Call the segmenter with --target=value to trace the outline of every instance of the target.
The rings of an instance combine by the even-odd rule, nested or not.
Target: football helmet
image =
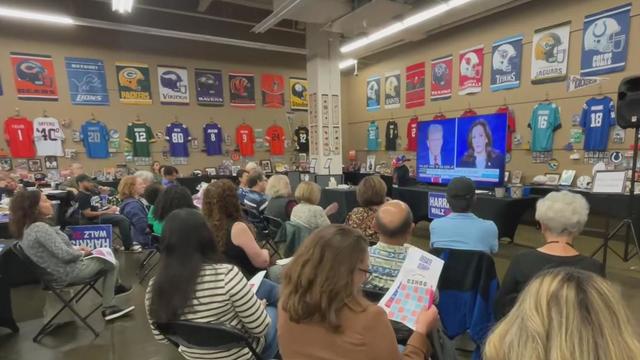
[[[198,91],[204,91],[208,93],[216,93],[219,83],[217,79],[213,75],[209,74],[204,74],[196,79],[196,84]]]
[[[144,81],[145,78],[141,71],[135,68],[128,67],[121,70],[118,77],[120,85],[131,89],[136,91],[140,91],[141,89],[140,81]]]
[[[493,55],[493,70],[499,70],[505,72],[512,72],[512,64],[517,54],[515,48],[510,44],[501,44],[496,50]]]
[[[307,90],[305,86],[301,83],[299,82],[295,82],[292,87],[292,95],[300,99],[304,99],[306,95]]]
[[[623,30],[615,19],[611,18],[601,18],[592,23],[585,32],[584,37],[584,42],[585,50],[596,50],[602,53],[617,52],[623,50],[625,43],[625,34],[618,34]]]
[[[566,49],[560,49],[560,47],[563,43],[559,35],[553,32],[549,32],[542,35],[538,40],[535,45],[535,59],[538,60],[544,61],[548,63],[560,63],[564,62],[566,55]]]
[[[379,85],[374,81],[370,81],[367,87],[367,97],[371,99],[376,99],[379,88]]]
[[[432,73],[432,82],[437,84],[443,87],[446,83],[449,75],[449,71],[447,66],[443,63],[439,63],[434,66]]]
[[[247,91],[250,86],[249,81],[244,77],[236,77],[231,80],[230,85],[230,89],[232,93],[241,96],[245,96],[247,95]]]
[[[392,97],[397,97],[399,92],[399,84],[397,79],[395,76],[391,76],[386,79],[385,84],[385,94],[386,94]]]
[[[462,59],[460,65],[460,74],[467,77],[476,78],[480,78],[482,69],[480,64],[480,60],[476,53],[472,52],[468,52]]]
[[[52,87],[53,80],[47,73],[46,68],[39,63],[35,61],[30,60],[26,60],[22,61],[16,65],[16,74],[20,80],[27,81],[35,85],[39,86],[43,86]]]
[[[166,70],[160,74],[160,80],[162,88],[168,89],[176,93],[185,94],[187,93],[187,83],[183,80],[182,76],[175,71],[171,70]]]

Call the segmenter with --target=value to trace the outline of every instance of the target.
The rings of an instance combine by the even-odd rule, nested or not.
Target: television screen
[[[465,176],[473,180],[477,187],[489,187],[502,186],[504,179],[507,128],[507,114],[500,113],[438,120],[425,121],[418,123],[417,174],[418,181],[433,184],[446,184],[454,177]]]

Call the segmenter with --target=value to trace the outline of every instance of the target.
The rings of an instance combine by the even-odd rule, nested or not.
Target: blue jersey
[[[109,133],[105,124],[99,121],[89,120],[82,125],[80,131],[82,142],[86,151],[87,157],[92,158],[98,158],[100,159],[109,158],[108,144],[109,138]]]
[[[552,151],[553,147],[553,133],[561,127],[559,107],[553,103],[540,103],[534,107],[528,127],[532,130],[531,151],[534,152],[545,152]]]
[[[609,137],[610,128],[616,124],[615,113],[615,105],[610,97],[606,96],[601,98],[591,98],[585,102],[581,115],[580,126],[585,129],[584,151],[605,151],[607,148]]]
[[[367,137],[368,141],[367,142],[367,149],[370,150],[378,150],[378,146],[379,130],[377,123],[371,122],[368,128]]]
[[[189,157],[189,142],[191,139],[190,133],[186,125],[179,123],[174,122],[168,125],[165,130],[165,138],[169,143],[169,153],[171,157],[178,157],[182,158]]]
[[[223,135],[221,127],[216,123],[208,123],[203,126],[204,143],[206,152],[208,156],[217,155],[221,155],[223,152]]]

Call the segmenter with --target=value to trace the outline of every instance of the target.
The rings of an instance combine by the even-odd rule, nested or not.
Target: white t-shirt
[[[33,120],[34,129],[34,138],[38,156],[63,156],[64,154],[62,145],[62,141],[64,138],[64,134],[59,124],[58,120],[52,117],[40,117]]]

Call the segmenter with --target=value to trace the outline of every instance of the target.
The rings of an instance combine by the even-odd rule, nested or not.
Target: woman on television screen
[[[459,167],[467,168],[492,169],[499,169],[505,161],[503,155],[492,147],[493,142],[491,130],[488,124],[485,120],[480,119],[473,123],[469,130],[467,138],[467,145],[468,149],[458,163]]]

